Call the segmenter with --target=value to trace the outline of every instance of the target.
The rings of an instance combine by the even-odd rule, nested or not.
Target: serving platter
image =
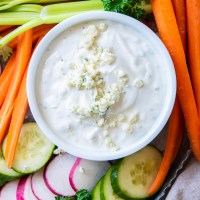
[[[174,182],[180,173],[183,171],[186,164],[190,157],[191,153],[191,151],[189,141],[186,133],[186,131],[182,142],[181,147],[177,156],[170,170],[166,180],[162,187],[159,191],[156,196],[153,197],[153,199],[160,200],[165,199],[168,193]],[[158,148],[161,152],[164,152],[167,135],[167,124],[160,134],[156,137],[151,144]],[[30,111],[28,108],[27,113],[25,118],[25,122],[35,121]],[[153,18],[149,18],[148,23],[149,21],[149,24],[154,31],[157,32],[157,31]],[[2,68],[5,66],[5,63],[1,57],[0,58],[0,64]]]

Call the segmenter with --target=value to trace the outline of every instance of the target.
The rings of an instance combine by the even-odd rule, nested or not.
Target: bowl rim
[[[27,95],[30,108],[34,118],[41,130],[46,136],[52,142],[57,146],[63,150],[75,156],[83,158],[90,160],[97,160],[97,161],[118,159],[126,156],[138,151],[150,143],[161,131],[165,125],[172,111],[175,99],[176,93],[176,77],[173,63],[171,58],[165,46],[157,35],[149,28],[140,22],[135,19],[125,15],[117,13],[105,11],[91,11],[86,13],[76,15],[67,19],[63,21],[57,25],[47,33],[41,41],[34,52],[29,64],[27,79]],[[165,59],[167,63],[165,66],[167,66],[168,76],[169,79],[167,83],[168,85],[168,99],[165,99],[165,109],[163,109],[157,120],[157,124],[154,123],[149,132],[143,137],[138,141],[137,145],[133,146],[129,145],[130,146],[114,152],[104,151],[97,151],[92,153],[89,151],[84,152],[83,149],[77,149],[77,147],[73,148],[73,145],[65,145],[66,143],[60,138],[56,136],[45,121],[40,111],[39,107],[37,103],[36,94],[36,76],[39,65],[41,59],[43,54],[48,46],[56,37],[64,31],[73,26],[82,23],[96,20],[105,20],[112,21],[127,25],[151,40],[151,41],[157,48],[161,50],[161,54]]]

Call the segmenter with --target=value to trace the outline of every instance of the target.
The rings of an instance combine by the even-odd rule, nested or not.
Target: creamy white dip
[[[45,119],[55,134],[63,140],[74,145],[84,149],[89,149],[93,151],[115,151],[126,146],[148,131],[152,125],[158,118],[164,104],[164,98],[166,91],[166,84],[163,77],[162,62],[157,54],[146,39],[141,36],[134,30],[124,25],[115,22],[107,21],[93,21],[75,26],[67,30],[57,37],[47,50],[40,63],[40,70],[37,83],[38,99],[41,111]]]

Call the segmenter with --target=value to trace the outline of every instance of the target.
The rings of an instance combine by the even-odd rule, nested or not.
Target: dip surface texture
[[[95,151],[117,151],[135,142],[145,134],[155,122],[158,119],[165,101],[166,86],[165,79],[163,76],[162,61],[147,41],[134,30],[124,25],[110,21],[99,21],[97,20],[75,26],[67,30],[61,34],[51,43],[41,61],[37,81],[37,97],[42,114],[54,133],[63,140],[80,148]]]

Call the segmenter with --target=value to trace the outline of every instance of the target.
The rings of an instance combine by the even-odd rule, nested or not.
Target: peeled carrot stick
[[[158,189],[162,186],[170,168],[172,161],[173,163],[174,158],[177,153],[180,146],[183,134],[184,128],[184,121],[181,108],[177,97],[176,99],[172,113],[169,120],[168,135],[166,146],[163,159],[157,175],[152,185],[148,191],[148,194],[151,195],[158,191]]]
[[[33,28],[33,35],[36,33],[41,32],[39,31],[48,30],[46,29],[50,30],[57,24],[43,24],[38,26],[37,26]]]
[[[190,72],[191,76],[192,84],[194,91],[197,106],[199,117],[200,115],[200,0],[186,0],[187,21],[188,31],[188,55]]]
[[[3,31],[4,31],[10,28],[11,27],[13,26],[11,25],[3,25],[1,26],[0,27],[0,32]]]
[[[200,124],[196,105],[193,91],[190,78],[187,67],[186,60],[183,47],[181,41],[181,39],[176,21],[176,20],[172,5],[171,0],[162,0],[164,1],[156,0],[151,0],[151,3],[156,22],[160,36],[162,40],[166,46],[171,56],[174,63],[175,68],[177,77],[177,90],[178,96],[180,101],[184,116],[191,147],[196,158],[200,161]]]
[[[0,36],[3,37],[11,32],[16,29],[16,26],[13,26],[9,27],[9,28],[5,30],[0,32]]]
[[[186,51],[186,39],[187,35],[186,26],[187,22],[185,21],[187,21],[186,16],[186,4],[185,0],[172,0],[172,2],[176,18],[179,31],[183,46],[185,53]]]
[[[27,68],[22,81],[17,98],[16,98],[13,110],[12,116],[8,133],[7,138],[5,154],[5,158],[8,168],[11,168],[14,158],[20,133],[23,123],[28,105],[28,102],[26,90],[26,83],[28,68]],[[37,46],[43,37],[40,37],[37,42],[35,46],[33,52]]]
[[[32,29],[30,29],[19,36],[19,40],[17,48],[16,56],[16,60],[15,62],[16,64],[15,69],[13,72],[12,80],[9,86],[7,94],[3,104],[0,111],[0,143],[1,143],[5,135],[7,130],[7,126],[9,117],[6,117],[12,105],[13,105],[18,93],[22,79],[29,61],[31,55],[32,43]]]
[[[12,116],[8,133],[7,138],[6,148],[5,153],[5,158],[8,168],[11,168],[15,153],[19,136],[26,112],[28,105],[28,101],[26,93],[26,85],[27,69],[26,71],[21,84],[17,98],[16,98],[13,110]]]
[[[0,77],[0,108],[6,96],[7,91],[9,87],[10,82],[11,82],[13,70],[14,70],[15,63],[15,59],[16,55],[14,52],[7,64]]]
[[[48,26],[46,27],[41,28],[40,26],[40,32],[38,27],[38,29],[33,29],[33,39],[32,37],[33,42],[32,42],[33,44],[37,42],[37,41],[40,36],[44,36],[45,35],[51,30],[52,26]],[[11,42],[7,45],[13,49],[15,49],[17,45],[18,40],[17,39],[16,37],[15,39],[11,41]]]

